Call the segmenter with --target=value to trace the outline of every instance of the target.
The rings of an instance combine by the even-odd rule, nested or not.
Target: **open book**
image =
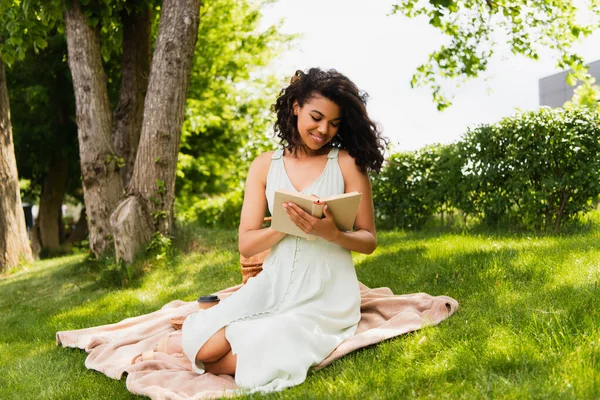
[[[316,237],[305,233],[293,223],[287,213],[283,208],[283,203],[291,202],[297,205],[305,211],[315,217],[320,218],[324,217],[323,209],[326,204],[335,221],[338,228],[342,231],[352,231],[362,193],[354,192],[320,198],[314,195],[308,195],[283,189],[275,190],[271,228],[278,231],[312,240]],[[319,199],[323,204],[313,204]]]

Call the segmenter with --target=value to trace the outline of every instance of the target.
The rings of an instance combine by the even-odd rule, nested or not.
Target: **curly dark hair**
[[[277,116],[274,128],[275,135],[280,139],[280,143],[292,152],[302,145],[299,133],[297,129],[297,117],[293,111],[294,100],[301,108],[309,99],[319,96],[329,99],[340,107],[342,118],[337,134],[330,143],[332,146],[347,150],[354,159],[357,166],[364,171],[380,171],[384,158],[383,154],[387,145],[388,141],[381,133],[376,123],[371,120],[367,114],[366,105],[368,97],[367,93],[360,91],[354,83],[344,75],[332,69],[325,71],[318,68],[312,68],[305,72],[298,69],[291,79],[289,86],[281,90],[276,102],[272,107]]]

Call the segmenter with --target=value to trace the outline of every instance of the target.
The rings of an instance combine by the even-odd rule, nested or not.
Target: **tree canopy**
[[[15,149],[19,174],[22,179],[30,180],[30,185],[25,196],[31,200],[39,194],[50,163],[55,159],[66,159],[69,164],[69,194],[82,201],[76,128],[74,113],[74,99],[70,75],[66,61],[66,44],[64,35],[56,33],[47,37],[48,46],[35,54],[31,50],[23,60],[15,61],[14,66],[7,71],[7,83],[10,100]]]
[[[244,3],[233,0],[213,0],[201,6],[201,19],[188,96],[178,161],[177,202],[185,207],[196,201],[198,196],[219,194],[240,189],[250,160],[270,144],[266,135],[271,117],[269,110],[279,84],[274,77],[261,71],[291,40],[290,36],[279,33],[275,25],[262,32],[258,31],[261,4]]]
[[[94,121],[104,121],[102,128],[132,118],[122,113],[131,103],[123,102],[124,82],[130,80],[131,63],[125,64],[130,46],[144,35],[131,30],[133,15],[148,16],[150,23],[145,35],[150,42],[149,52],[159,47],[160,31],[168,6],[179,12],[184,8],[182,4],[152,0],[131,1],[117,0],[5,0],[0,3],[0,54],[9,68],[10,90],[14,105],[16,143],[22,175],[30,180],[33,194],[43,193],[44,176],[51,176],[49,163],[56,158],[77,161],[101,175],[120,168],[123,159],[116,144],[100,151],[93,144],[87,162],[83,161],[81,148],[76,149],[73,122],[92,121],[94,126],[78,126],[80,145],[88,139],[109,143],[111,131],[99,132]],[[245,162],[267,145],[268,108],[277,86],[277,80],[262,68],[283,49],[292,37],[278,33],[277,25],[259,31],[262,1],[211,0],[202,3],[196,45],[186,46],[192,54],[188,91],[182,86],[185,112],[181,137],[173,130],[173,142],[177,144],[174,155],[178,163],[177,194],[184,204],[187,200],[240,188],[245,175]],[[110,104],[93,103],[110,112],[99,115],[75,114],[73,103],[73,88],[85,89],[92,81],[80,74],[80,66],[96,62],[92,76],[100,79],[92,85],[93,101],[107,95]],[[80,172],[84,183],[96,182],[95,178],[77,167],[69,169],[72,180],[81,191]],[[173,190],[165,178],[152,179],[151,185],[162,196]],[[99,240],[109,243],[96,249],[101,253],[115,237],[103,228]],[[152,219],[171,214],[169,203],[158,212],[152,212]],[[167,157],[152,156],[152,167],[166,165]],[[108,221],[107,217],[94,216],[88,206],[88,221]],[[89,99],[79,98],[78,103],[88,105],[83,111],[94,109]],[[86,206],[97,203],[101,208],[112,201],[91,202],[86,199]],[[92,58],[78,59],[73,51],[78,52]],[[154,206],[158,196],[150,194],[149,200]],[[133,188],[130,193],[145,193],[145,189]],[[68,55],[64,38],[71,39]],[[37,156],[41,149],[50,149],[44,156]],[[162,128],[158,128],[163,139],[167,137]],[[134,68],[143,69],[135,59]],[[63,111],[57,119],[56,107]],[[137,142],[132,143],[134,151],[138,150]],[[117,127],[111,133],[117,138]],[[120,195],[123,189],[111,191]],[[40,73],[45,79],[35,79]],[[152,73],[145,71],[146,79]]]
[[[399,0],[393,5],[392,14],[401,14],[410,18],[423,17],[428,19],[429,24],[448,37],[449,42],[430,54],[427,62],[418,67],[410,82],[413,87],[422,86],[430,88],[438,109],[443,110],[452,104],[444,88],[445,82],[479,77],[486,70],[500,41],[506,41],[511,52],[537,61],[543,49],[552,49],[557,59],[557,67],[564,69],[571,68],[574,72],[568,77],[569,84],[575,85],[579,79],[584,84],[577,99],[584,104],[590,103],[590,92],[595,80],[587,72],[584,60],[573,49],[573,45],[599,28],[600,12],[600,2],[596,0],[533,0],[528,2],[505,0]],[[595,103],[592,95],[591,102]]]

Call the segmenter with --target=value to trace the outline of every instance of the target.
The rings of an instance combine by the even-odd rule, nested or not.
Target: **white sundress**
[[[309,368],[320,363],[341,343],[355,333],[360,317],[360,291],[350,251],[319,238],[310,241],[289,234],[273,247],[263,265],[263,271],[228,298],[208,310],[201,310],[187,317],[182,329],[182,343],[185,355],[191,360],[195,371],[201,374],[205,372],[202,363],[195,363],[195,356],[207,340],[221,328],[226,327],[225,335],[237,357],[235,382],[245,392],[272,392],[303,383]],[[321,197],[344,193],[345,186],[337,158],[339,149],[334,148],[330,151],[324,172],[302,193],[315,194]],[[296,191],[284,169],[283,152],[280,148],[273,154],[266,182],[266,194],[269,209],[272,213],[274,190],[281,188]]]

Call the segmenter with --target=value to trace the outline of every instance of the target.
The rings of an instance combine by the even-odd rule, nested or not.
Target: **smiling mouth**
[[[314,133],[309,133],[312,138],[319,143],[323,143],[325,140],[325,138],[324,137],[320,137],[313,134]]]

